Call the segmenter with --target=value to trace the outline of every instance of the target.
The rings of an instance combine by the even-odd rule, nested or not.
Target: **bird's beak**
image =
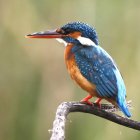
[[[61,33],[56,32],[56,30],[51,30],[49,31],[45,31],[37,32],[30,34],[29,34],[24,37],[29,38],[61,38],[65,36],[66,35],[59,34]]]

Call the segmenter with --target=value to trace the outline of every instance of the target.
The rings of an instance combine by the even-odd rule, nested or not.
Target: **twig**
[[[92,114],[98,116],[116,123],[122,125],[136,130],[140,130],[140,122],[135,121],[127,118],[125,118],[116,114],[112,113],[113,112],[116,110],[114,106],[110,104],[101,104],[101,109],[100,109],[96,106],[91,106],[78,102],[63,102],[58,106],[55,119],[53,123],[52,135],[50,139],[51,140],[64,140],[65,138],[65,124],[67,116],[70,112],[82,112]]]

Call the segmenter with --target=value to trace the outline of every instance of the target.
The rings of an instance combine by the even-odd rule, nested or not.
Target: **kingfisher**
[[[97,103],[100,107],[100,103],[103,98],[119,108],[124,114],[126,116],[131,118],[131,114],[127,106],[126,99],[126,88],[123,79],[117,66],[113,59],[99,44],[98,37],[95,28],[94,28],[87,24],[82,22],[71,22],[66,24],[61,27],[54,30],[50,30],[38,32],[33,33],[26,36],[28,38],[46,38],[44,39],[54,38],[65,45],[64,57],[67,69],[72,79],[84,90],[88,92],[88,95],[83,99],[80,101],[91,105],[93,104],[89,101],[92,97],[97,97],[96,101],[94,102]]]

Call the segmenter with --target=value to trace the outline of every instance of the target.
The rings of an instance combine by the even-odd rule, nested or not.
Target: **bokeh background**
[[[132,119],[140,121],[140,38],[140,0],[117,0],[115,1],[109,0],[32,0],[0,0],[0,140],[48,140],[51,135],[49,131],[52,127],[52,124],[54,119],[57,106],[64,101],[78,101],[84,97],[86,93],[76,86],[70,78],[66,70],[63,58],[64,46],[53,40],[28,39],[24,38],[25,35],[32,32],[56,28],[70,21],[80,21],[88,23],[96,28],[99,36],[100,45],[110,53],[118,64],[125,81],[127,89],[127,99],[132,101],[133,108],[131,111],[133,115]],[[74,113],[69,115],[66,127],[66,139],[69,140],[118,140],[140,140],[140,132],[127,128],[123,127],[103,119],[90,115],[82,113]]]

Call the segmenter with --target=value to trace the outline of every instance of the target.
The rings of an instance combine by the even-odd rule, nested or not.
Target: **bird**
[[[86,23],[76,21],[74,22],[70,22],[56,29],[37,32],[26,35],[27,38],[40,38],[49,39],[54,38],[65,45],[64,57],[67,70],[73,80],[84,90],[89,94],[86,97],[81,100],[81,102],[86,103],[90,105],[92,104],[89,100],[93,97],[97,97],[95,103],[100,106],[101,104],[101,100],[104,99],[111,103],[117,107],[123,112],[126,117],[130,117],[132,116],[127,106],[126,99],[126,89],[124,81],[120,72],[117,65],[113,59],[99,44],[98,36],[96,31],[95,28]]]

